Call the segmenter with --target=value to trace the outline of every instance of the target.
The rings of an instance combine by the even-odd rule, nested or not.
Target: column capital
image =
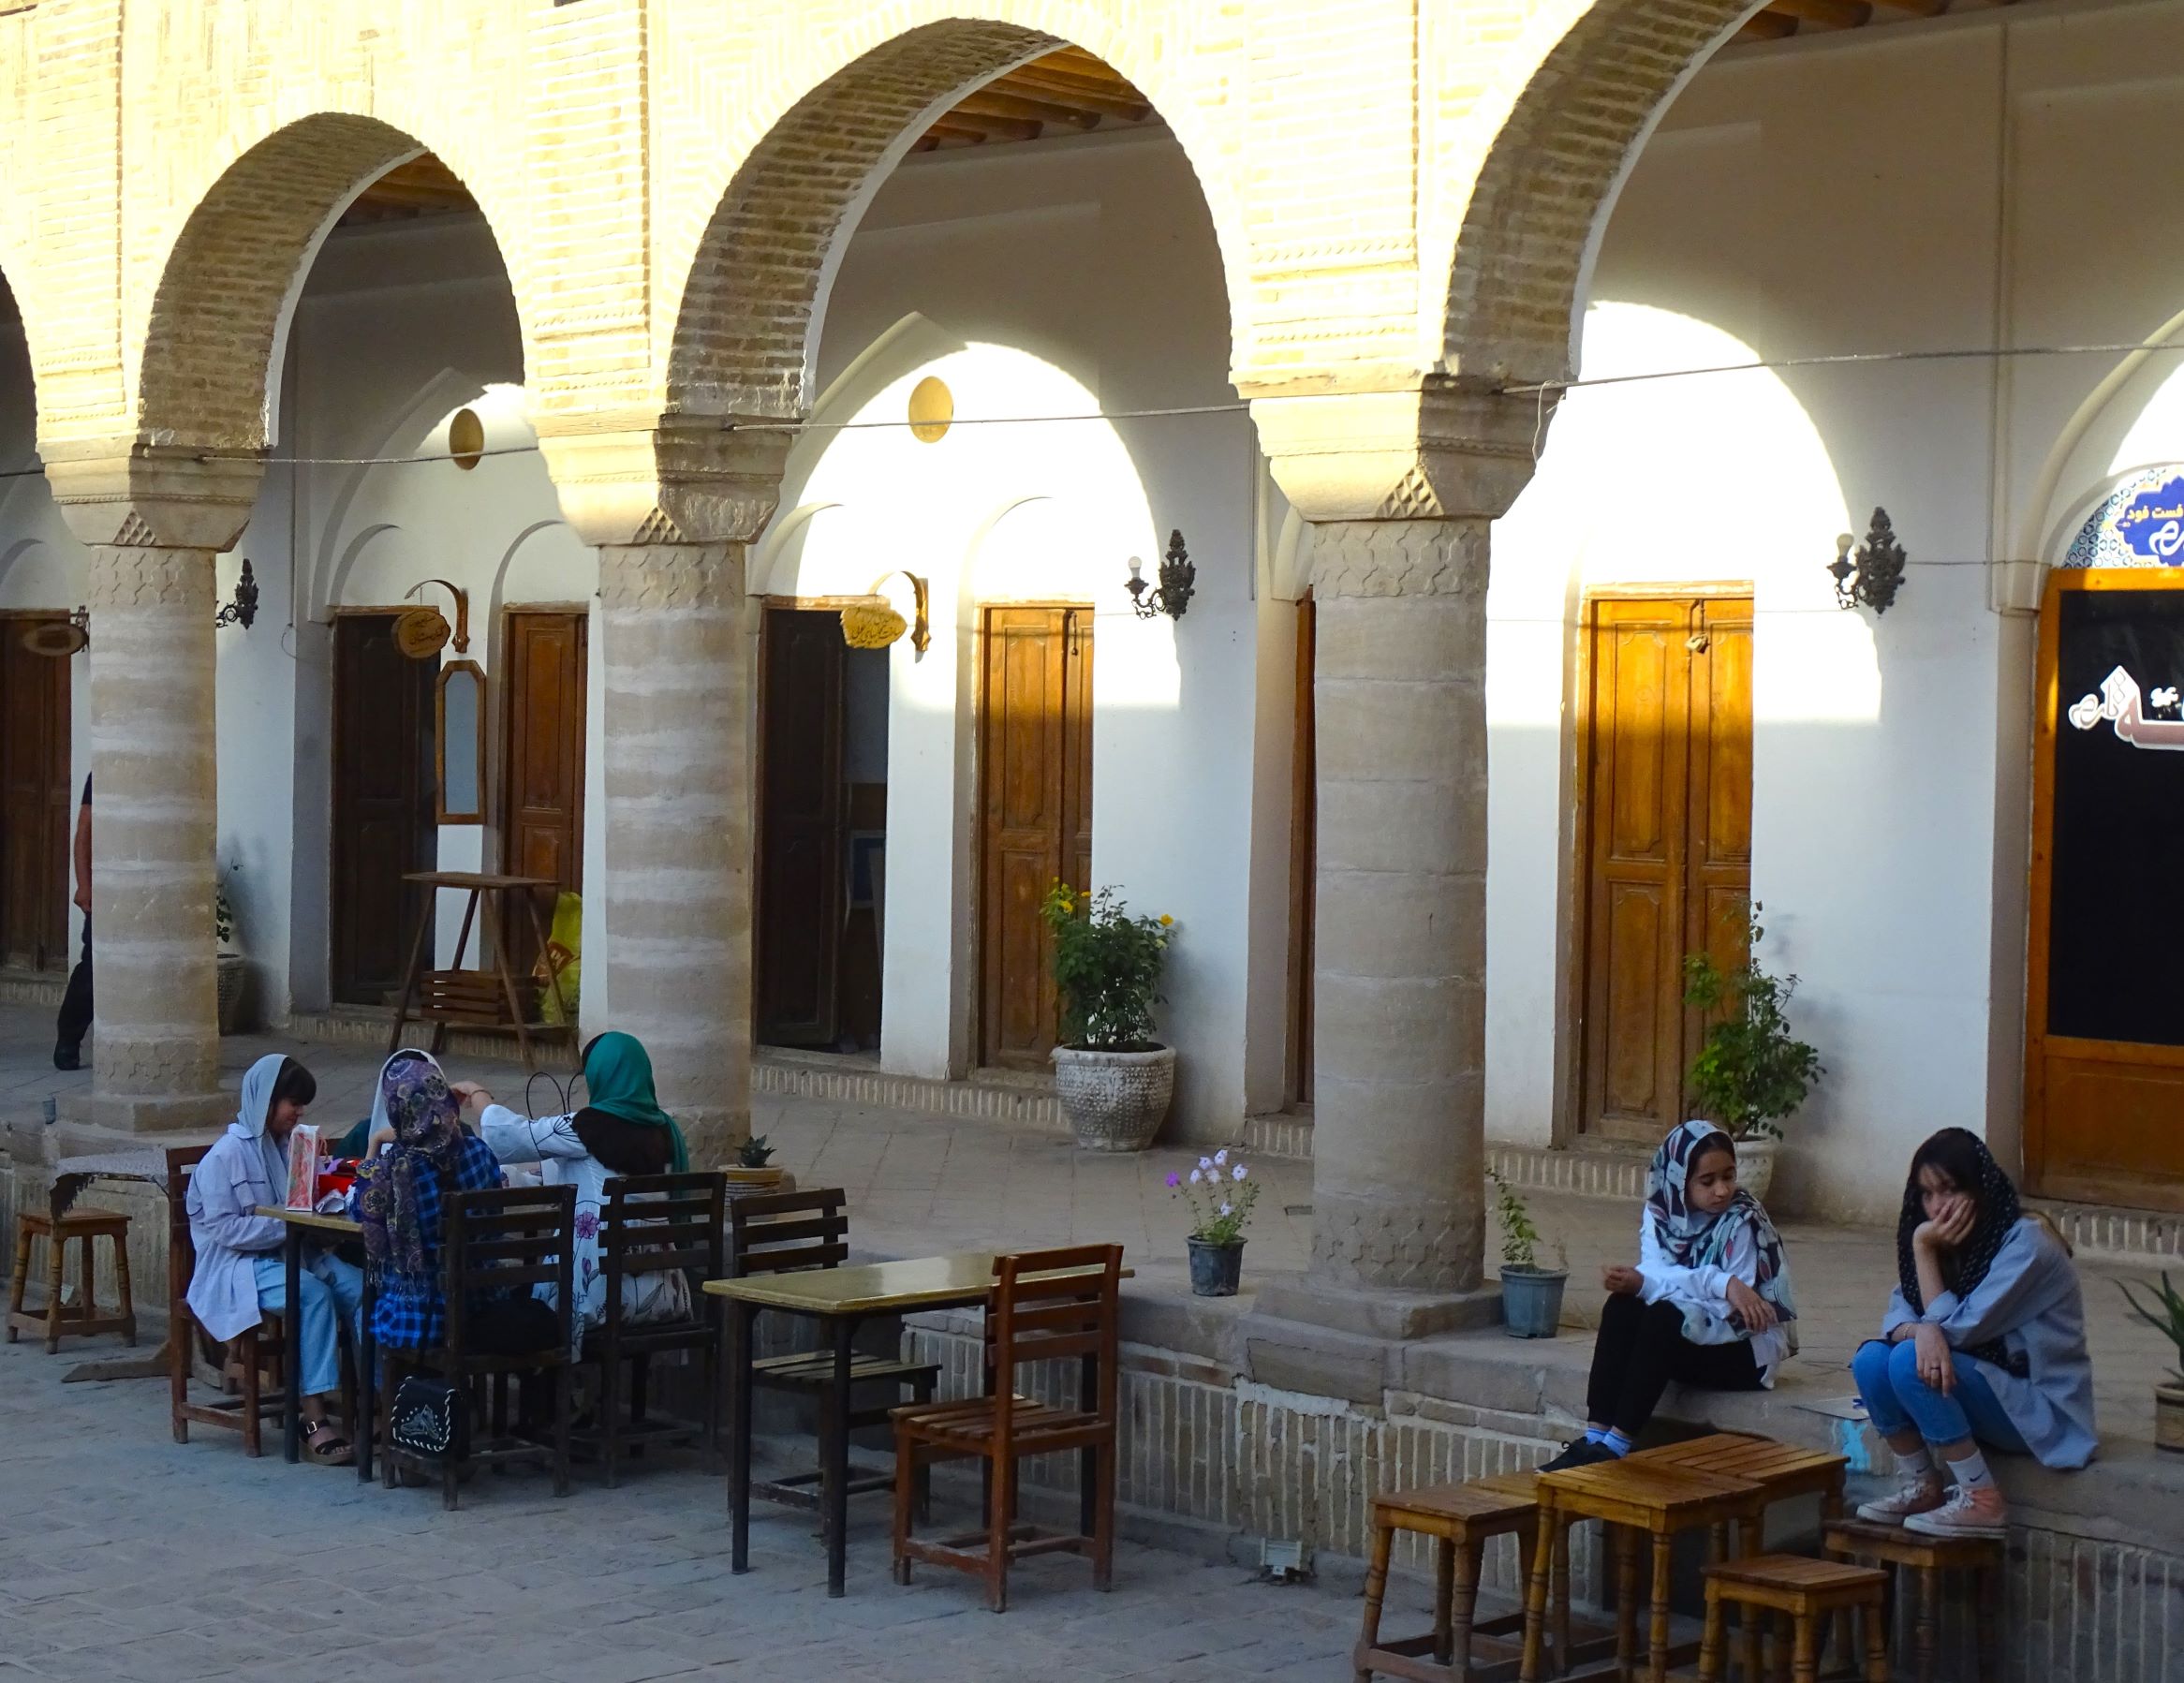
[[[87,545],[223,553],[235,545],[253,512],[263,471],[263,460],[257,455],[207,456],[191,450],[110,439],[71,443],[40,443],[40,456],[55,501],[73,534]]]
[[[1441,384],[1400,391],[1300,392],[1255,395],[1245,386],[1263,451],[1277,483],[1300,514],[1310,523],[1494,519],[1505,513],[1532,475],[1553,402]]]
[[[773,516],[794,428],[781,422],[740,421],[733,417],[581,414],[545,417],[538,436],[566,518],[584,540],[596,546],[753,542]]]

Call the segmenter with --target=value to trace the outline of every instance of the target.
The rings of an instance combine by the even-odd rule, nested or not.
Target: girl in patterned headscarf
[[[1903,1483],[1896,1493],[1860,1507],[1860,1516],[1939,1536],[2003,1535],[2008,1513],[1981,1446],[2032,1454],[2048,1467],[2082,1468],[2097,1446],[2081,1292],[2067,1246],[2044,1218],[2024,1214],[2014,1187],[1979,1137],[1952,1127],[1933,1134],[1914,1154],[1898,1220],[1896,1282],[1880,1338],[1861,1346],[1852,1365],[1869,1416],[1894,1450]],[[1944,1500],[1943,1466],[1955,1494]]]
[[[1588,1430],[1546,1465],[1553,1469],[1621,1457],[1650,1418],[1670,1380],[1709,1390],[1749,1390],[1771,1386],[1779,1362],[1793,1346],[1789,1330],[1796,1312],[1780,1234],[1755,1198],[1737,1187],[1735,1148],[1727,1135],[1710,1122],[1690,1121],[1671,1132],[1654,1156],[1641,1224],[1639,1264],[1602,1270],[1609,1299],[1603,1310],[1588,1389]]]

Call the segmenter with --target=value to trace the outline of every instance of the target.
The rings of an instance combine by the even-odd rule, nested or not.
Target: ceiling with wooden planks
[[[1952,14],[1987,10],[2013,4],[2015,0],[1768,0],[1764,7],[1745,23],[1733,39],[1737,42],[1763,41]]]
[[[1102,61],[1079,49],[1067,48],[1022,66],[965,97],[914,142],[913,151],[949,150],[1084,132],[1131,127],[1156,119],[1150,100]],[[435,156],[429,153],[393,169],[364,190],[341,219],[345,227],[419,218],[477,209],[459,179]]]

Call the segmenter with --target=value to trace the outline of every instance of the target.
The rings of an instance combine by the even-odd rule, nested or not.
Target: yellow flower
[[[1159,924],[1163,927],[1173,926],[1174,920],[1170,914],[1161,914],[1158,919]]]

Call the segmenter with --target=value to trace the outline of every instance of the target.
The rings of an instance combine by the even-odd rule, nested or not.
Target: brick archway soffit
[[[1066,44],[1105,59],[1146,95],[1182,146],[1206,203],[1222,259],[1235,362],[1244,361],[1247,265],[1239,202],[1225,174],[1210,167],[1219,150],[1199,122],[1188,41],[1153,53],[1110,19],[1070,0],[898,0],[861,17],[814,52],[808,37],[799,39],[788,66],[760,81],[724,155],[733,161],[715,190],[677,189],[675,200],[699,208],[662,236],[659,323],[665,337],[666,406],[670,411],[796,419],[810,406],[826,298],[846,246],[872,197],[932,120],[981,85]],[[1188,36],[1188,11],[1176,27]]]
[[[128,346],[135,353],[133,432],[144,443],[240,452],[263,450],[274,436],[280,360],[289,321],[320,244],[343,213],[380,174],[429,149],[412,131],[374,116],[323,110],[280,125],[232,151],[182,218],[173,241],[154,262],[157,277],[134,294],[142,316],[128,324]],[[465,185],[479,201],[513,287],[520,267],[509,261],[510,220],[496,219],[491,189],[464,174]],[[462,176],[464,146],[434,137],[430,149]],[[516,305],[527,358],[530,319],[519,289]]]
[[[1426,274],[1448,273],[1449,288],[1438,298],[1425,287],[1423,330],[1442,371],[1488,383],[1567,378],[1597,245],[1630,166],[1681,87],[1719,44],[1762,7],[1762,0],[1546,0],[1501,54],[1502,70],[1464,120],[1445,180],[1454,198],[1431,215]]]

